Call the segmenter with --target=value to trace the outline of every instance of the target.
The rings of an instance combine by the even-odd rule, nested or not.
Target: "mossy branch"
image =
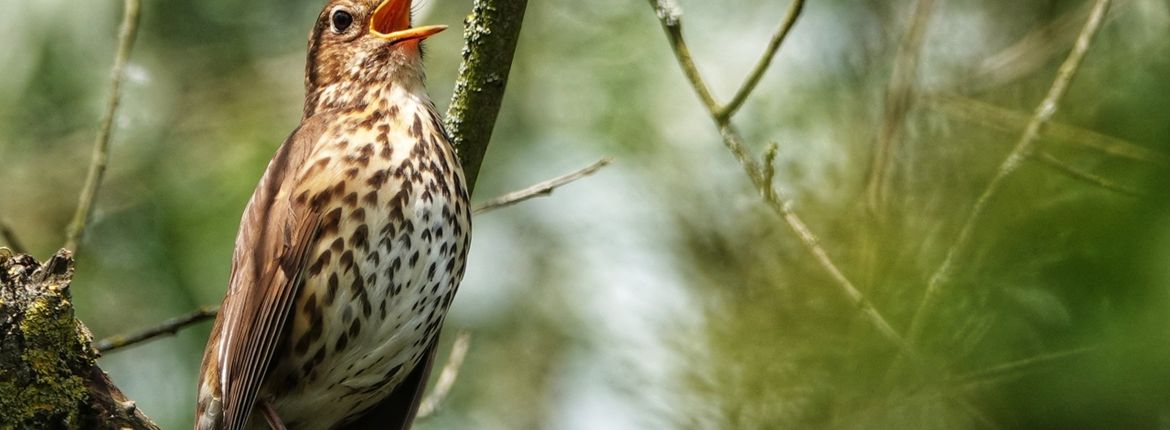
[[[453,144],[457,150],[465,174],[469,192],[473,191],[483,158],[487,149],[502,101],[528,0],[475,0],[471,14],[465,20],[463,58],[453,97],[447,113],[446,124]]]

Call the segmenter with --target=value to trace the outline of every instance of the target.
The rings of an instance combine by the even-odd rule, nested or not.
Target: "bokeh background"
[[[934,306],[919,349],[928,364],[897,364],[897,349],[867,323],[779,218],[762,204],[679,71],[650,7],[644,1],[531,1],[504,106],[474,197],[478,201],[552,177],[612,155],[616,164],[544,198],[476,217],[470,267],[447,324],[445,346],[461,328],[473,332],[470,355],[448,400],[418,428],[548,429],[767,428],[1170,428],[1170,28],[1170,4],[1163,0],[1117,0],[1040,149],[1063,162],[1136,192],[1110,190],[1032,159],[1006,181]],[[914,1],[813,1],[735,123],[757,155],[771,141],[779,144],[776,181],[839,265],[899,331],[905,331],[927,283],[978,196],[1017,140],[1087,16],[1091,1],[956,0],[936,3],[925,32],[906,117],[892,119],[885,101]],[[322,1],[147,1],[114,135],[109,171],[91,228],[82,244],[73,291],[80,317],[101,337],[137,329],[221,300],[238,217],[269,157],[300,118],[305,37]],[[44,258],[60,246],[82,182],[105,95],[120,13],[118,0],[0,0],[0,214],[35,255]],[[716,93],[726,101],[757,59],[788,5],[781,0],[682,0],[688,42]],[[144,411],[166,428],[188,428],[192,420],[196,376],[208,322],[165,338],[106,356],[100,363]],[[444,110],[458,66],[461,24],[470,0],[427,0],[420,20],[454,27],[430,41],[427,60],[431,93]],[[866,184],[879,135],[892,122],[896,126],[885,205],[867,205]]]

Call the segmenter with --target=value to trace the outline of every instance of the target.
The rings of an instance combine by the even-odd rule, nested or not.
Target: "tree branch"
[[[92,156],[85,183],[79,197],[77,209],[67,229],[64,248],[76,251],[81,237],[91,217],[100,185],[105,174],[113,125],[120,102],[121,88],[125,68],[136,39],[140,14],[140,0],[124,0],[124,8],[117,51],[111,71],[109,95],[98,133],[95,139]]]
[[[1095,5],[1072,50],[1060,68],[1046,96],[1036,109],[1032,119],[1014,148],[1000,166],[996,174],[978,198],[955,240],[949,248],[943,261],[930,277],[927,287],[912,318],[908,338],[912,344],[916,344],[922,335],[924,325],[941,289],[951,278],[956,260],[969,244],[973,230],[983,216],[991,199],[1000,191],[1006,179],[1020,167],[1024,161],[1036,151],[1037,139],[1056,112],[1069,86],[1100,27],[1111,0],[1097,0]]]

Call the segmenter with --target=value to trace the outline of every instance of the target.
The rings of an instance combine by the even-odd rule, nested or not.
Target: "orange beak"
[[[396,43],[411,40],[421,40],[445,30],[448,26],[442,25],[436,25],[413,28],[410,27],[411,0],[383,0],[374,12],[370,24],[370,30],[372,34],[391,43]]]

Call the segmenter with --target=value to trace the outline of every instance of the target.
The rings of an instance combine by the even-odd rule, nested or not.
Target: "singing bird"
[[[329,0],[310,34],[305,82],[306,94],[302,122],[274,155],[244,211],[234,249],[229,286],[204,353],[198,389],[195,429],[263,429],[410,428],[423,393],[445,316],[463,274],[470,240],[470,212],[464,174],[435,107],[425,91],[420,42],[446,28],[442,26],[411,27],[411,0]]]

